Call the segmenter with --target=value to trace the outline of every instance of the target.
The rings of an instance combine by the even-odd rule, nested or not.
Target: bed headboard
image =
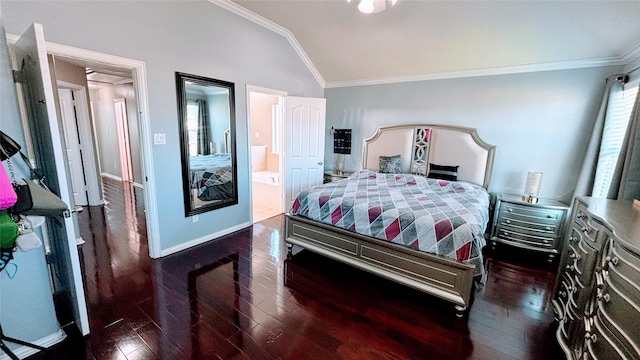
[[[379,127],[372,137],[364,140],[363,149],[363,169],[379,171],[379,156],[388,156],[401,155],[402,167],[402,172],[424,175],[428,173],[429,163],[444,165],[458,166],[458,180],[468,181],[482,186],[488,190],[492,171],[495,150],[495,146],[485,143],[478,137],[476,129],[471,128],[441,125],[420,124],[416,125],[400,125]]]

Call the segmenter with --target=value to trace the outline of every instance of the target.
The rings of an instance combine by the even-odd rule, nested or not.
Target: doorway
[[[247,85],[247,101],[250,141],[250,157],[252,180],[252,201],[253,223],[258,222],[280,214],[284,212],[284,159],[283,155],[284,145],[284,101],[286,93],[279,91]]]

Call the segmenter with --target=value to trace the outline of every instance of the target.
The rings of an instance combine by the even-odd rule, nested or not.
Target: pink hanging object
[[[3,165],[0,165],[0,210],[4,210],[9,208],[15,204],[17,200],[17,196],[14,190],[13,185],[7,174]]]

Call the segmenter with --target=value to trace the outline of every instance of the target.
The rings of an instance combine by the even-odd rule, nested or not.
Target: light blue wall
[[[327,109],[327,128],[353,128],[353,153],[346,158],[345,169],[360,169],[362,162],[362,139],[371,136],[378,126],[394,124],[428,123],[456,125],[477,128],[480,137],[497,148],[490,192],[508,192],[518,194],[523,191],[527,171],[540,171],[544,172],[540,196],[570,201],[574,189],[586,146],[604,89],[605,77],[621,71],[621,66],[571,70],[413,82],[371,86],[326,89]],[[325,159],[327,164],[335,165],[331,136],[326,136]]]
[[[167,145],[154,145],[153,154],[161,243],[162,250],[190,241],[250,221],[248,146],[245,88],[247,84],[285,91],[294,96],[322,97],[323,91],[285,38],[206,1],[177,1],[159,2],[45,1],[23,2],[3,1],[2,5],[7,33],[20,34],[33,22],[41,23],[48,41],[142,61],[146,63],[152,133],[166,133]],[[237,143],[239,204],[200,215],[197,224],[184,217],[180,163],[179,136],[174,74],[177,71],[234,82],[236,86]]]
[[[55,333],[59,328],[55,315],[47,265],[45,261],[44,248],[42,247],[27,252],[16,251],[13,259],[5,270],[0,272],[0,321],[5,335],[32,342],[43,338]],[[18,107],[16,91],[9,66],[6,42],[0,40],[0,129],[24,146],[24,139]],[[18,165],[20,160],[15,160],[13,165],[17,178],[28,177],[28,173],[23,172]],[[0,39],[4,39],[5,34],[2,20],[3,12],[0,16]],[[6,343],[11,348],[16,348],[16,344]]]

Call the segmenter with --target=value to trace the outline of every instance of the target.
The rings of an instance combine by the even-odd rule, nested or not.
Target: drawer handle
[[[510,220],[506,220],[505,219],[504,224],[511,224],[511,221]]]
[[[587,216],[583,213],[579,213],[577,216],[577,218],[583,220],[587,218]]]
[[[503,231],[503,235],[508,236],[509,234],[509,232],[505,231]]]
[[[591,228],[584,227],[580,230],[583,232],[587,234],[589,234],[593,231],[592,230]]]
[[[596,334],[592,334],[588,332],[586,333],[585,334],[585,340],[595,344],[597,341],[597,336]]]
[[[596,297],[599,301],[603,301],[606,303],[608,303],[610,300],[610,295],[607,293],[605,293],[599,292]]]
[[[604,281],[603,276],[600,269],[600,272],[599,269],[596,269],[595,275],[596,279],[596,288],[598,289],[602,289],[604,286]]]
[[[574,265],[566,265],[566,270],[571,271],[569,272],[573,272],[575,269]]]
[[[548,231],[552,231],[552,228],[550,227],[545,227],[545,230]]]
[[[611,258],[610,256],[606,256],[605,258],[604,265],[604,269],[606,270],[608,269],[610,265],[615,267],[616,266],[619,264],[619,261],[618,257],[615,257]]]
[[[581,257],[581,255],[576,253],[572,253],[568,256],[572,259],[575,259],[576,261],[580,261]]]
[[[550,218],[555,218],[555,216],[551,214],[547,214],[546,217],[552,219]]]
[[[508,208],[507,211],[508,212],[510,213],[514,211],[513,210],[512,208]]]
[[[576,243],[578,240],[578,238],[576,237],[569,237],[569,242],[574,243]]]

